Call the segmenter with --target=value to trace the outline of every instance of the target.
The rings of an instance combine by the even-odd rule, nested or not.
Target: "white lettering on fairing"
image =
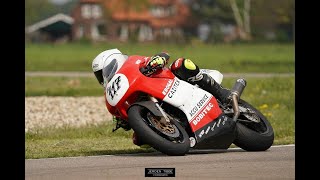
[[[189,113],[191,117],[197,113],[199,109],[200,110],[202,107],[202,106],[208,98],[207,94],[205,94],[203,98],[198,102],[196,106],[195,105]]]
[[[193,121],[193,124],[196,125],[204,118],[202,117],[205,117],[208,112],[212,109],[213,105],[214,104],[210,103],[202,110],[202,112],[197,115]]]
[[[180,83],[180,81],[178,80],[174,82],[173,86],[168,94],[168,97],[171,98],[172,98],[176,91]]]
[[[171,79],[167,82],[166,86],[162,92],[163,95],[166,95],[168,92],[170,87],[173,82],[173,80]]]

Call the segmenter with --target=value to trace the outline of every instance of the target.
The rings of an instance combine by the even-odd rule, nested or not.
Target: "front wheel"
[[[129,124],[136,134],[138,138],[142,140],[145,143],[151,146],[155,149],[165,154],[170,155],[174,155],[178,156],[181,155],[185,155],[189,150],[190,146],[190,142],[188,134],[185,130],[177,121],[173,120],[169,123],[162,123],[160,120],[161,117],[154,116],[147,108],[138,105],[134,105],[128,110]]]
[[[238,102],[241,112],[236,125],[237,127],[237,136],[234,142],[234,144],[243,149],[249,151],[264,151],[270,148],[273,143],[274,139],[274,133],[273,129],[271,125],[265,116],[258,110],[244,100],[240,99],[239,104]]]

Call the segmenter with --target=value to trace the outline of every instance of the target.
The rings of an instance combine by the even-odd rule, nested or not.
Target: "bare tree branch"
[[[229,0],[231,7],[233,11],[234,16],[237,24],[240,28],[243,28],[243,23],[238,7],[235,0]]]
[[[244,6],[243,10],[244,14],[244,18],[242,18],[235,0],[229,0],[234,16],[238,27],[238,33],[241,39],[249,40],[250,38],[250,18],[249,14],[250,6],[250,0],[244,0]]]
[[[251,33],[250,22],[250,14],[249,16],[250,8],[250,0],[245,0],[244,3],[244,11],[243,9],[244,15],[244,28],[245,32],[249,34]]]

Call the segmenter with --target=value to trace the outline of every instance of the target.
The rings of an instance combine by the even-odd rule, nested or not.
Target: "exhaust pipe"
[[[238,100],[239,100],[242,93],[247,84],[245,79],[241,78],[239,79],[238,79],[231,90],[231,94],[230,94],[232,101],[232,105],[234,112],[233,120],[236,121],[240,114],[239,108],[238,105]]]

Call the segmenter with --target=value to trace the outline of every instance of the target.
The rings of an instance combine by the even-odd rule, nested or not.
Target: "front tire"
[[[137,105],[131,106],[128,111],[129,124],[135,132],[138,138],[142,140],[144,143],[149,145],[155,149],[165,154],[175,156],[180,156],[184,155],[189,151],[190,147],[190,142],[189,137],[187,133],[183,127],[175,120],[171,120],[171,125],[169,125],[170,129],[166,132],[166,128],[162,129],[157,127],[158,123],[155,123],[158,117],[154,116],[147,108]]]
[[[240,99],[239,103],[239,107],[243,107],[252,110],[254,113],[252,118],[256,118],[260,119],[260,122],[247,122],[240,120],[238,120],[236,126],[237,132],[237,136],[234,142],[235,145],[247,151],[264,151],[270,148],[274,141],[274,133],[273,129],[271,125],[267,119],[261,112],[245,101]],[[245,116],[241,113],[238,119],[250,119],[250,116]]]

